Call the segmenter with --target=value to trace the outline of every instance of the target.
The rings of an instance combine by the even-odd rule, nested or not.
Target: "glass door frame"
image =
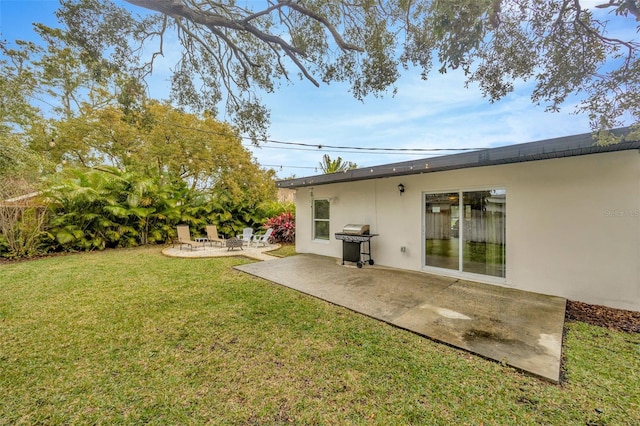
[[[464,229],[459,229],[458,245],[457,249],[458,255],[458,266],[457,270],[443,267],[431,266],[427,265],[427,217],[426,204],[428,195],[447,194],[454,193],[458,195],[458,212],[461,223],[464,215],[464,206],[463,202],[465,193],[484,191],[503,191],[505,195],[504,225],[504,232],[506,236],[506,186],[484,186],[480,187],[443,190],[423,191],[421,199],[421,208],[422,212],[421,217],[422,261],[422,270],[425,272],[483,282],[507,285],[508,271],[506,257],[504,261],[505,277],[463,271],[464,263]],[[505,252],[506,250],[506,238],[505,240]]]

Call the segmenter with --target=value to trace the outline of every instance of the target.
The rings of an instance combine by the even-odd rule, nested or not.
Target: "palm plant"
[[[65,250],[90,250],[96,248],[101,249],[107,247],[107,241],[114,238],[112,229],[117,229],[114,223],[103,215],[103,205],[115,204],[113,197],[107,186],[107,180],[103,174],[92,171],[71,170],[69,177],[60,180],[45,193],[52,202],[51,206],[53,213],[49,231],[57,243]]]
[[[81,250],[102,249],[108,247],[127,247],[168,241],[172,234],[174,226],[183,220],[183,206],[179,201],[184,199],[186,187],[175,182],[166,182],[161,179],[141,176],[134,173],[122,172],[112,168],[85,170],[73,170],[71,178],[62,179],[48,191],[47,195],[53,201],[54,211],[50,232],[64,250]]]
[[[339,156],[334,160],[331,159],[329,155],[325,154],[323,157],[323,161],[319,163],[320,167],[324,174],[328,174],[340,172],[344,172],[348,170],[357,169],[357,164],[347,161],[343,161],[341,157]]]

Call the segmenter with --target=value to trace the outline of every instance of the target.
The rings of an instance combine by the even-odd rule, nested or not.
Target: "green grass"
[[[158,247],[55,257],[0,266],[0,425],[19,424],[335,424],[418,425],[487,424],[638,424],[640,420],[640,337],[573,322],[567,325],[565,353],[566,381],[557,386],[494,363],[232,269],[233,265],[249,262],[243,258],[177,259],[160,256]]]
[[[295,244],[281,244],[280,248],[276,249],[277,250],[268,251],[267,254],[278,257],[284,257],[291,256],[295,254],[296,254],[295,248]]]

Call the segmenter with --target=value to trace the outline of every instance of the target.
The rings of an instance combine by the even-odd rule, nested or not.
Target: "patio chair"
[[[253,235],[253,229],[251,228],[244,228],[242,234],[237,236],[238,239],[248,246],[250,245]]]
[[[207,239],[212,247],[214,243],[218,245],[223,246],[225,245],[225,240],[224,238],[220,238],[218,234],[217,227],[214,225],[207,225],[206,227]]]
[[[189,246],[192,251],[194,247],[205,247],[205,242],[195,241],[191,240],[189,225],[177,225],[177,231],[178,241],[180,245],[180,250],[182,250],[182,246],[185,245]]]
[[[264,234],[258,234],[254,235],[252,241],[255,245],[257,247],[261,244],[266,247],[269,243],[269,240],[273,232],[273,228],[268,228]]]

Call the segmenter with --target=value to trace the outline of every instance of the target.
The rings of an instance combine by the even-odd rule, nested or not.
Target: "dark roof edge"
[[[586,133],[577,135],[550,139],[462,153],[389,164],[365,168],[354,169],[343,172],[277,181],[276,185],[280,188],[296,188],[310,186],[397,176],[428,173],[450,170],[550,159],[635,149],[640,149],[640,140],[625,141],[608,145],[597,145],[593,137],[594,133]],[[626,127],[610,130],[614,136],[623,136],[629,134],[630,128]]]

